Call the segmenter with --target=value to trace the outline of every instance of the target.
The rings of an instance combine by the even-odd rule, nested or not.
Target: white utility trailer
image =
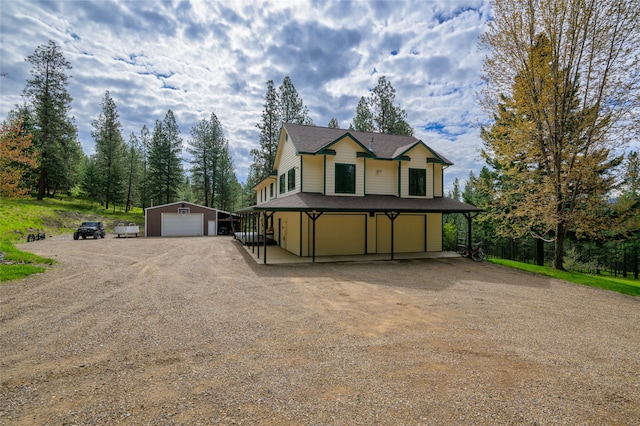
[[[139,226],[134,223],[129,223],[129,225],[125,225],[124,223],[120,223],[114,227],[114,233],[117,234],[118,238],[122,236],[126,237],[133,236],[137,237],[139,232]]]

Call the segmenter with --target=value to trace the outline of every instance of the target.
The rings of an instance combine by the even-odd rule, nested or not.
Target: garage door
[[[162,221],[161,236],[203,236],[203,213],[182,215],[177,213],[162,213]]]

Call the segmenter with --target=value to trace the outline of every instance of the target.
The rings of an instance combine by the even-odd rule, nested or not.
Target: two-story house
[[[443,196],[443,170],[452,163],[415,137],[363,132],[286,123],[282,128],[273,172],[255,187],[257,203],[241,213],[259,215],[259,231],[273,239],[282,248],[299,256],[352,255],[389,253],[392,259],[394,253],[442,251],[443,214],[456,212],[470,214],[481,209]]]

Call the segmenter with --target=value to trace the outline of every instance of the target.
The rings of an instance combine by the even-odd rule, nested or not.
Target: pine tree
[[[335,118],[331,118],[329,122],[327,127],[330,128],[338,129],[340,128],[339,125],[338,120]]]
[[[398,106],[394,105],[395,97],[395,91],[390,82],[387,81],[385,76],[381,76],[376,87],[372,90],[369,102],[373,118],[377,132],[390,134],[405,135],[413,136],[413,130],[406,121],[407,113]]]
[[[121,125],[119,121],[119,116],[116,105],[110,94],[107,90],[101,103],[102,110],[99,117],[92,122],[93,131],[92,136],[96,143],[96,164],[101,176],[100,197],[105,202],[105,207],[108,211],[110,203],[115,207],[116,203],[121,201],[123,194],[125,179],[124,161],[125,159],[125,145],[121,133]]]
[[[70,115],[72,99],[67,90],[69,76],[66,72],[71,69],[71,65],[64,57],[58,46],[52,40],[45,45],[38,46],[33,54],[25,59],[33,65],[31,72],[32,78],[28,80],[23,94],[33,107],[34,115],[34,128],[33,141],[40,154],[38,175],[38,200],[42,200],[45,195],[52,196],[59,188],[66,189],[70,188],[76,177],[76,165],[81,157],[81,148],[76,138],[77,132],[73,119]]]
[[[151,143],[149,151],[149,165],[148,176],[150,196],[159,203],[164,203],[168,204],[176,201],[181,187],[184,181],[184,172],[181,165],[182,139],[173,113],[170,109],[162,121],[157,120],[154,129],[151,139]]]
[[[272,169],[274,164],[281,124],[280,111],[277,94],[272,80],[267,81],[267,91],[263,108],[261,123],[257,124],[258,129],[260,129],[260,148],[251,150],[254,161],[250,167],[249,175],[252,179],[251,186],[256,184],[268,176]]]
[[[147,180],[149,169],[149,153],[151,145],[151,135],[146,125],[143,126],[140,132],[139,143],[141,159],[141,176],[139,184],[140,204],[143,209],[150,206],[150,193],[148,179]]]
[[[141,158],[141,153],[140,144],[135,134],[131,133],[127,150],[127,156],[126,160],[127,164],[127,188],[125,200],[125,212],[129,212],[133,206],[137,198],[137,194],[136,190],[139,177],[140,168],[142,163]]]
[[[209,120],[203,119],[197,126],[192,129],[191,134],[192,138],[189,142],[190,146],[186,150],[192,155],[191,164],[191,173],[192,179],[191,183],[198,198],[203,200],[204,205],[211,207],[216,207],[216,197],[220,179],[220,172],[223,150],[226,143],[222,127],[216,115],[212,113]]]
[[[366,132],[375,132],[400,135],[413,135],[414,131],[406,121],[406,112],[398,106],[394,105],[395,99],[395,90],[389,81],[383,76],[378,79],[378,84],[371,92],[370,98],[361,97],[356,108],[356,115],[350,127],[351,129]]]
[[[356,115],[354,119],[350,126],[350,129],[358,131],[367,132],[374,132],[375,130],[373,120],[373,116],[369,108],[368,102],[365,97],[361,97],[356,108]]]
[[[278,116],[281,121],[280,125],[283,123],[292,123],[309,125],[313,125],[313,122],[309,116],[307,107],[304,104],[293,84],[289,76],[286,76],[278,90],[278,96],[277,100],[278,106]]]

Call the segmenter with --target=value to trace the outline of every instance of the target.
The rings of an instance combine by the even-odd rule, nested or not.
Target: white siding
[[[279,154],[279,160],[276,166],[278,174],[276,182],[276,191],[278,196],[289,195],[300,191],[300,178],[301,174],[300,167],[301,162],[300,158],[297,154],[295,148],[289,138],[285,137],[284,142],[281,141],[282,148]],[[286,176],[288,172],[291,168],[295,168],[295,178],[296,182],[295,189],[290,191],[288,189],[287,177],[285,177],[285,192],[280,195],[279,188],[279,182],[280,176],[284,174]]]

